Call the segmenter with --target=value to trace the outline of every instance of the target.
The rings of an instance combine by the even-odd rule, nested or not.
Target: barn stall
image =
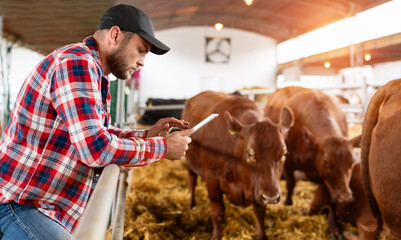
[[[283,45],[290,45],[294,37],[301,43],[295,49],[306,49],[309,45],[303,41],[305,33],[349,16],[357,22],[359,14],[370,8],[387,3],[386,17],[379,18],[387,25],[396,20],[389,8],[397,12],[400,8],[397,1],[378,0],[374,1],[333,1],[329,3],[318,1],[256,1],[248,6],[243,1],[222,1],[217,4],[213,1],[123,1],[145,10],[154,21],[157,35],[174,48],[170,55],[162,59],[149,55],[147,67],[142,69],[140,79],[124,86],[119,85],[117,95],[127,95],[128,101],[119,99],[116,105],[116,126],[138,127],[137,122],[147,109],[146,100],[151,98],[178,99],[188,98],[203,90],[212,90],[230,92],[237,90],[255,100],[262,99],[261,108],[273,89],[291,85],[298,85],[316,88],[335,88],[330,94],[353,98],[344,108],[348,115],[351,131],[361,134],[361,125],[368,102],[378,87],[393,79],[401,77],[399,49],[401,39],[399,30],[386,32],[383,36],[371,36],[367,39],[313,52],[308,55],[296,54],[295,58],[282,59],[279,55]],[[84,3],[77,1],[64,2],[44,0],[27,2],[0,1],[0,9],[3,31],[1,68],[2,74],[1,122],[6,123],[6,118],[13,99],[27,73],[41,57],[38,53],[45,54],[62,45],[78,41],[92,33],[103,10],[119,1],[91,1]],[[212,228],[208,200],[203,181],[197,188],[198,206],[194,211],[187,208],[188,184],[185,160],[175,161],[164,160],[148,167],[133,169],[132,187],[128,192],[123,239],[210,239]],[[308,207],[317,186],[303,180],[295,189],[294,206],[283,206],[282,202],[268,207],[265,223],[268,227],[267,233],[270,239],[329,239],[327,228],[327,218],[325,214],[308,215]],[[224,231],[224,239],[252,239],[256,236],[252,210],[235,206],[226,201],[227,222]],[[357,229],[347,223],[342,223],[345,235],[352,237]],[[375,33],[384,26],[376,22],[369,27],[370,31]],[[211,48],[219,45],[222,56],[215,58]],[[223,30],[218,32],[212,26],[220,19],[224,26]],[[71,21],[58,21],[63,14],[70,16]],[[339,35],[354,35],[349,32],[332,31]],[[58,28],[52,28],[47,22],[57,22]],[[316,49],[328,39],[324,39],[317,44],[312,44]],[[281,184],[284,198],[286,193],[284,179]],[[21,54],[20,46],[31,50]],[[29,60],[36,62],[20,67]],[[380,239],[387,239],[383,232]],[[168,18],[161,11],[167,11]],[[88,3],[97,7],[89,8]],[[75,31],[69,31],[72,25]]]
[[[123,239],[210,239],[212,234],[211,210],[204,180],[199,177],[196,189],[196,209],[189,209],[188,204],[189,197],[187,164],[185,159],[174,161],[164,159],[159,162],[145,168],[134,168],[131,189],[127,196],[126,214]],[[300,179],[295,189],[293,198],[294,203],[291,207],[283,204],[286,194],[285,180],[281,180],[282,196],[280,203],[267,206],[265,222],[267,228],[266,232],[269,239],[285,240],[300,239],[316,239],[329,240],[333,239],[328,232],[327,212],[324,211],[318,214],[309,214],[309,206],[314,196],[316,185],[310,182]],[[234,205],[224,198],[226,219],[223,234],[223,239],[256,239],[255,221],[251,205],[245,208]],[[359,230],[353,225],[346,222],[340,221],[345,239],[356,239]],[[353,138],[361,133],[361,124],[355,124],[349,130],[349,137]],[[378,240],[388,240],[387,232],[381,231]],[[359,158],[359,148],[354,148],[355,157]],[[111,228],[106,239],[110,239]]]

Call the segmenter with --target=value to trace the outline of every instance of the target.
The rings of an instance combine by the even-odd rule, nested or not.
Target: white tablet
[[[202,127],[218,116],[220,115],[216,113],[214,113],[210,115],[199,123],[193,127],[194,131],[195,132]]]

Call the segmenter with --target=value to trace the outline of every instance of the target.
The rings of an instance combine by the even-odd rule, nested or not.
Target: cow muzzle
[[[353,201],[353,195],[351,191],[349,190],[341,192],[334,198],[340,203],[348,203],[352,201]]]
[[[273,196],[272,196],[265,194],[261,194],[260,197],[260,201],[259,201],[262,205],[271,204],[275,204],[279,203],[279,202],[281,198],[281,194],[279,193],[277,194]]]

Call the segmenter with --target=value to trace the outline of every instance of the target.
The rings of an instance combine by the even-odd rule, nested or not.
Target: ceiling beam
[[[298,65],[302,66],[318,64],[318,63],[331,60],[336,58],[340,58],[349,59],[350,53],[350,46],[345,47],[329,51],[313,55],[284,63],[278,65],[278,72],[282,72],[285,69],[292,66]],[[361,52],[367,51],[371,51],[375,49],[378,49],[401,44],[401,33],[395,34],[379,38],[366,41],[361,43],[355,44],[360,51]]]
[[[298,33],[298,30],[287,25],[281,24],[281,23],[254,17],[248,15],[246,16],[240,16],[233,14],[218,13],[214,14],[210,13],[198,13],[191,15],[177,15],[168,17],[160,18],[156,18],[152,19],[153,25],[158,26],[171,25],[171,23],[183,21],[188,22],[188,18],[192,21],[197,21],[197,20],[205,25],[213,26],[217,22],[221,22],[226,26],[235,28],[235,26],[230,24],[230,22],[236,22],[241,21],[246,22],[252,26],[251,24],[257,23],[262,25],[269,26],[276,29],[280,29],[280,31],[284,31],[290,34]],[[227,20],[224,22],[221,21],[223,19]]]

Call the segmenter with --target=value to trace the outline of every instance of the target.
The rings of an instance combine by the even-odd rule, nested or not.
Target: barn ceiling
[[[56,48],[65,44],[76,42],[93,33],[104,11],[111,6],[121,3],[131,4],[141,9],[151,17],[156,31],[170,28],[186,26],[212,26],[217,22],[223,23],[225,27],[235,28],[250,31],[271,37],[277,41],[281,42],[370,8],[388,1],[389,0],[255,0],[251,6],[247,6],[243,0],[67,0],[0,0],[0,13],[3,17],[3,35],[8,39],[19,43],[43,54],[47,54]]]

